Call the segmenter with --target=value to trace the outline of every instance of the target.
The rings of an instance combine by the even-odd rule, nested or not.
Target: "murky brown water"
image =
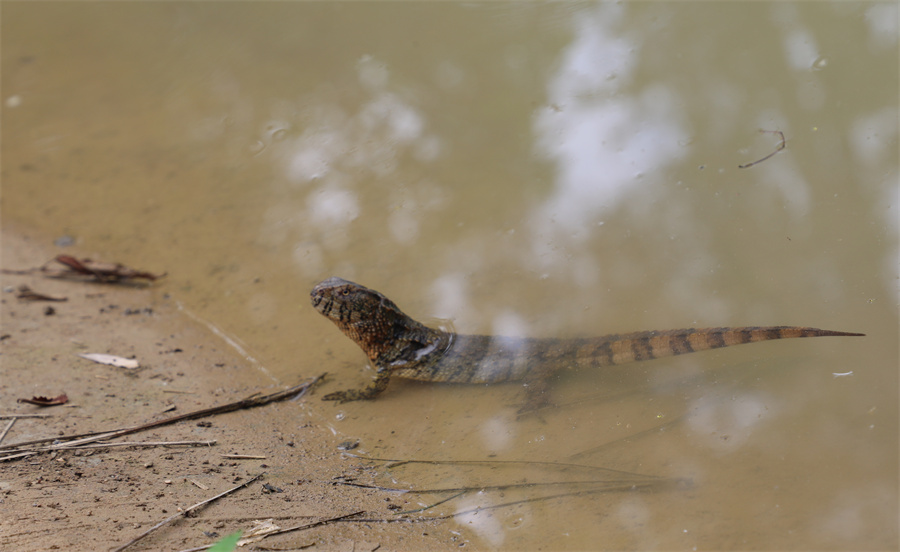
[[[898,546],[897,100],[897,5],[884,3],[445,5],[396,3],[136,4],[2,4],[2,172],[4,220],[77,239],[77,250],[169,274],[164,290],[241,344],[274,379],[288,384],[323,370],[333,375],[326,392],[367,382],[362,353],[308,306],[309,289],[333,274],[377,288],[422,321],[450,320],[458,332],[527,335],[584,335],[693,326],[792,324],[865,332],[869,336],[769,343],[564,377],[554,392],[560,408],[517,422],[520,389],[442,386],[397,382],[376,403],[314,406],[314,414],[343,437],[361,439],[360,451],[383,458],[526,460],[583,464],[694,481],[692,487],[641,493],[594,493],[521,503],[453,521],[474,531],[486,546],[511,548],[866,549]],[[385,471],[385,484],[426,488],[611,478],[604,472],[498,465],[406,465]],[[577,486],[494,490],[459,497],[434,509],[440,514],[597,488],[585,482]],[[786,150],[750,169],[737,167],[773,152],[780,139],[759,129],[784,131]],[[617,441],[671,421],[666,430]],[[423,506],[447,497],[447,493],[422,496]]]

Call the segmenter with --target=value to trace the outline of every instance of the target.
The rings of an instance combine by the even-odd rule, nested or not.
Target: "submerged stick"
[[[391,492],[417,494],[435,494],[451,492],[455,494],[423,507],[411,510],[396,512],[395,515],[404,515],[422,512],[471,492],[522,489],[535,489],[541,487],[555,487],[578,486],[583,490],[546,497],[532,497],[535,499],[561,497],[586,492],[595,492],[637,489],[666,484],[677,484],[686,480],[679,478],[665,478],[657,479],[654,475],[640,479],[632,480],[601,480],[518,483],[450,488],[422,489],[400,489],[347,482],[333,482],[340,485]],[[587,486],[594,487],[589,489],[583,489]]]
[[[686,419],[689,414],[685,413],[676,417],[671,420],[625,437],[616,439],[577,453],[571,455],[567,458],[573,460],[594,454],[603,450],[617,446],[617,445],[629,443],[635,440],[651,435],[659,434],[680,423]]]
[[[386,519],[382,518],[338,519],[333,521],[363,523],[396,523],[400,522],[415,523],[438,521],[471,514],[476,514],[480,512],[514,506],[526,503],[576,496],[595,494],[603,492],[632,491],[661,489],[669,485],[675,485],[683,483],[689,484],[691,480],[681,479],[665,479],[636,484],[631,483],[597,489],[591,489],[538,497],[534,497],[487,506],[481,506],[447,515],[426,517],[411,518],[407,517]]]
[[[520,489],[555,486],[578,485],[619,485],[628,484],[637,485],[667,480],[666,478],[658,479],[654,475],[647,478],[632,480],[593,480],[559,481],[523,483],[513,483],[490,485],[476,485],[461,487],[455,487],[424,489],[403,489],[341,481],[329,481],[324,483],[367,489],[404,494],[434,494],[450,492],[462,492]]]
[[[678,484],[687,481],[682,479],[674,479],[670,480],[650,481],[640,484],[633,483],[597,489],[582,490],[548,496],[535,497],[493,505],[473,508],[469,510],[454,513],[441,516],[421,518],[415,521],[433,521],[452,518],[464,515],[476,513],[481,511],[497,509],[538,501],[600,493],[602,492],[633,491],[658,488],[661,488],[667,485]]]
[[[740,165],[737,167],[742,169],[751,167],[764,161],[772,157],[780,151],[786,147],[786,140],[782,131],[777,130],[773,131],[765,130],[762,129],[758,132],[763,133],[771,133],[780,135],[781,139],[779,144],[776,149],[767,155],[755,161]]]
[[[412,464],[416,463],[434,465],[509,465],[542,466],[567,469],[571,468],[578,469],[598,470],[621,475],[652,479],[666,479],[660,476],[649,475],[603,467],[580,464],[543,461],[513,460],[445,460],[389,459],[373,457],[345,452],[343,454],[350,457],[366,460],[390,463],[390,467],[395,467],[405,464]]]

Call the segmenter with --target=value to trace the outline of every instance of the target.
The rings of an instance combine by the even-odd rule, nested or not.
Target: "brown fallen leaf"
[[[67,394],[63,393],[57,397],[51,398],[40,396],[36,396],[30,399],[21,398],[16,402],[21,403],[27,403],[45,407],[66,404],[68,400]]]
[[[34,291],[26,285],[21,285],[18,289],[17,299],[28,301],[46,301],[63,302],[67,301],[67,297],[58,298],[50,296]]]
[[[78,259],[69,255],[60,254],[52,260],[65,266],[67,270],[56,270],[48,269],[46,265],[41,270],[52,277],[64,278],[78,275],[89,276],[100,282],[115,282],[140,279],[154,281],[165,276],[165,274],[158,275],[143,271],[139,271],[118,263],[107,263],[95,261],[88,259]]]

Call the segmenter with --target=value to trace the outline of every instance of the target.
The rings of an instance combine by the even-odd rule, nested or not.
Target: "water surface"
[[[872,549],[897,547],[897,219],[897,6],[889,3],[643,3],[595,4],[221,3],[4,3],[2,7],[2,172],[4,221],[75,239],[79,252],[169,274],[163,290],[230,336],[258,362],[260,384],[290,383],[327,370],[332,378],[322,392],[364,385],[370,376],[361,352],[309,306],[308,292],[317,281],[336,275],[378,289],[423,322],[449,325],[461,332],[509,335],[572,336],[697,326],[802,325],[868,333],[866,338],[834,338],[761,344],[633,365],[599,373],[564,374],[553,392],[558,407],[518,421],[519,386],[466,387],[397,382],[375,403],[298,405],[298,424],[308,416],[333,427],[338,439],[360,439],[359,452],[385,458],[540,461],[579,464],[693,481],[690,486],[640,493],[593,493],[526,502],[587,487],[490,491],[458,497],[428,512],[453,513],[479,506],[527,501],[451,521],[486,548]],[[386,485],[427,487],[600,479],[611,474],[537,466],[407,465],[383,470]],[[738,168],[778,149],[780,134],[785,149],[750,168]],[[422,496],[423,506],[448,495]]]

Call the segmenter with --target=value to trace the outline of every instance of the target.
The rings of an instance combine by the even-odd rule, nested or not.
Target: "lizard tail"
[[[687,329],[637,332],[627,334],[607,336],[594,340],[591,346],[583,347],[581,353],[596,358],[600,366],[615,365],[737,345],[777,339],[834,336],[862,336],[866,334],[826,330],[807,327],[779,326],[754,327]]]

